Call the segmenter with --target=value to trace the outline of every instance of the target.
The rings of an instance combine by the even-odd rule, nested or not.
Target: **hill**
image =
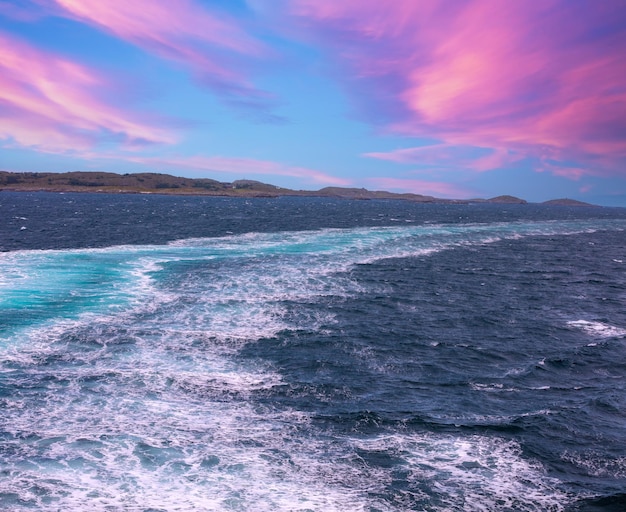
[[[592,204],[572,199],[563,198],[561,199],[555,199],[543,202],[542,204],[549,205],[572,206],[581,206],[585,207],[594,206]]]
[[[124,193],[219,196],[240,197],[269,197],[292,196],[329,197],[356,200],[389,199],[426,203],[466,204],[471,203],[526,204],[525,200],[509,195],[503,195],[488,199],[453,200],[412,193],[396,193],[384,191],[372,191],[362,188],[326,187],[316,191],[293,190],[252,180],[237,180],[233,182],[222,182],[206,178],[187,178],[158,173],[143,173],[121,174],[106,172],[68,172],[64,173],[32,172],[21,173],[0,171],[0,190],[21,191]],[[586,203],[569,199],[557,199],[542,204],[590,206]]]
[[[119,174],[107,172],[85,172],[45,173],[33,172],[17,173],[0,171],[0,190],[27,191],[137,193],[151,193],[185,195],[203,195],[245,197],[312,196],[345,198],[346,199],[401,199],[424,202],[447,201],[429,196],[414,194],[399,194],[382,191],[369,191],[365,189],[333,187],[327,187],[317,191],[291,190],[253,180],[238,180],[228,183],[205,178],[193,179],[158,173]]]

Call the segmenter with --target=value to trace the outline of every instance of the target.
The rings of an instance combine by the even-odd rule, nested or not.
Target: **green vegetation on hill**
[[[123,193],[152,193],[176,195],[198,195],[244,197],[268,197],[291,196],[328,197],[360,200],[379,199],[395,199],[426,203],[473,203],[526,204],[525,200],[513,196],[505,195],[487,199],[455,200],[436,198],[431,196],[409,193],[395,193],[384,191],[371,191],[361,188],[328,187],[315,191],[291,190],[253,180],[237,180],[231,183],[222,182],[206,178],[193,179],[158,173],[143,173],[119,174],[108,172],[70,172],[62,173],[28,172],[20,173],[0,171],[0,190],[25,191],[78,192]],[[589,204],[567,199],[558,199],[543,204],[580,205]]]
[[[167,174],[152,173],[120,174],[105,172],[31,173],[22,173],[0,172],[0,189],[9,190],[39,190],[65,192],[151,193],[193,195],[204,195],[257,196],[269,194],[273,196],[278,195],[276,187],[256,182],[243,180],[232,183],[225,183],[206,178],[194,179],[174,176]]]
[[[383,191],[371,191],[361,188],[326,187],[316,191],[291,190],[253,180],[237,180],[231,183],[226,183],[204,178],[194,179],[155,173],[120,174],[105,172],[32,173],[22,173],[0,172],[0,190],[34,190],[66,192],[154,193],[184,195],[202,195],[258,197],[307,196],[332,197],[350,199],[401,199],[420,202],[451,202],[448,200],[435,198],[431,196],[407,193],[400,194]]]

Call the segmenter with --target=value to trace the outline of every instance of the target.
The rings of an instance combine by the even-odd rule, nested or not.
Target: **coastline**
[[[388,199],[435,204],[473,204],[477,203],[510,204],[527,204],[526,200],[510,195],[501,195],[493,198],[449,199],[411,193],[397,193],[385,191],[372,191],[362,188],[327,187],[317,190],[293,190],[253,180],[238,180],[231,182],[222,182],[206,178],[185,178],[167,174],[153,173],[119,174],[107,172],[72,172],[60,173],[16,172],[0,171],[0,191],[29,192],[80,193],[146,194],[254,198],[274,198],[288,196],[313,197],[324,197],[357,200]],[[572,199],[563,198],[546,201],[540,204],[563,206],[597,206]]]

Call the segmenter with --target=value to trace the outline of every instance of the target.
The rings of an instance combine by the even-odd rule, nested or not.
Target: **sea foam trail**
[[[81,314],[114,314],[158,305],[175,299],[176,292],[158,285],[159,276],[166,276],[168,266],[185,276],[185,264],[188,269],[187,289],[199,284],[205,296],[212,298],[208,305],[213,307],[219,304],[227,310],[231,304],[230,317],[243,319],[240,325],[249,325],[256,314],[243,303],[255,305],[283,300],[298,300],[321,294],[348,294],[356,291],[349,280],[340,275],[353,265],[372,262],[378,259],[422,255],[461,245],[490,243],[503,239],[523,236],[577,233],[612,225],[606,221],[561,221],[559,222],[475,224],[376,228],[330,229],[300,232],[256,233],[217,238],[184,240],[163,246],[129,246],[61,251],[21,251],[0,254],[0,330],[0,338],[7,340],[22,328],[47,327],[59,320],[77,319]],[[251,334],[228,323],[215,329],[231,329],[234,335],[242,338]],[[205,270],[203,282],[191,274],[200,270]],[[269,324],[281,315],[271,314],[263,319]],[[274,330],[285,326],[277,322]]]
[[[485,244],[508,238],[585,232],[603,226],[599,221],[343,229],[239,235],[220,238],[185,240],[161,246],[130,246],[62,251],[29,251],[1,254],[0,305],[3,317],[0,356],[0,434],[3,440],[0,455],[4,476],[0,483],[0,505],[15,510],[364,510],[488,510],[503,504],[516,510],[561,510],[569,498],[538,464],[525,458],[517,444],[496,437],[396,432],[372,436],[334,434],[315,427],[311,414],[257,400],[290,385],[270,362],[235,357],[244,346],[289,330],[316,330],[334,320],[331,313],[292,315],[289,308],[330,296],[340,299],[364,292],[349,272],[354,266],[388,258],[423,255],[460,246]],[[400,477],[408,482],[403,490],[392,488]]]

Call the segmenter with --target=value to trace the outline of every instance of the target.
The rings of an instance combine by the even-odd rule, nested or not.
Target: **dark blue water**
[[[423,205],[397,201],[347,201],[311,198],[243,199],[125,195],[0,193],[0,426],[0,510],[237,510],[394,511],[419,510],[622,511],[626,506],[626,210],[525,205]]]

